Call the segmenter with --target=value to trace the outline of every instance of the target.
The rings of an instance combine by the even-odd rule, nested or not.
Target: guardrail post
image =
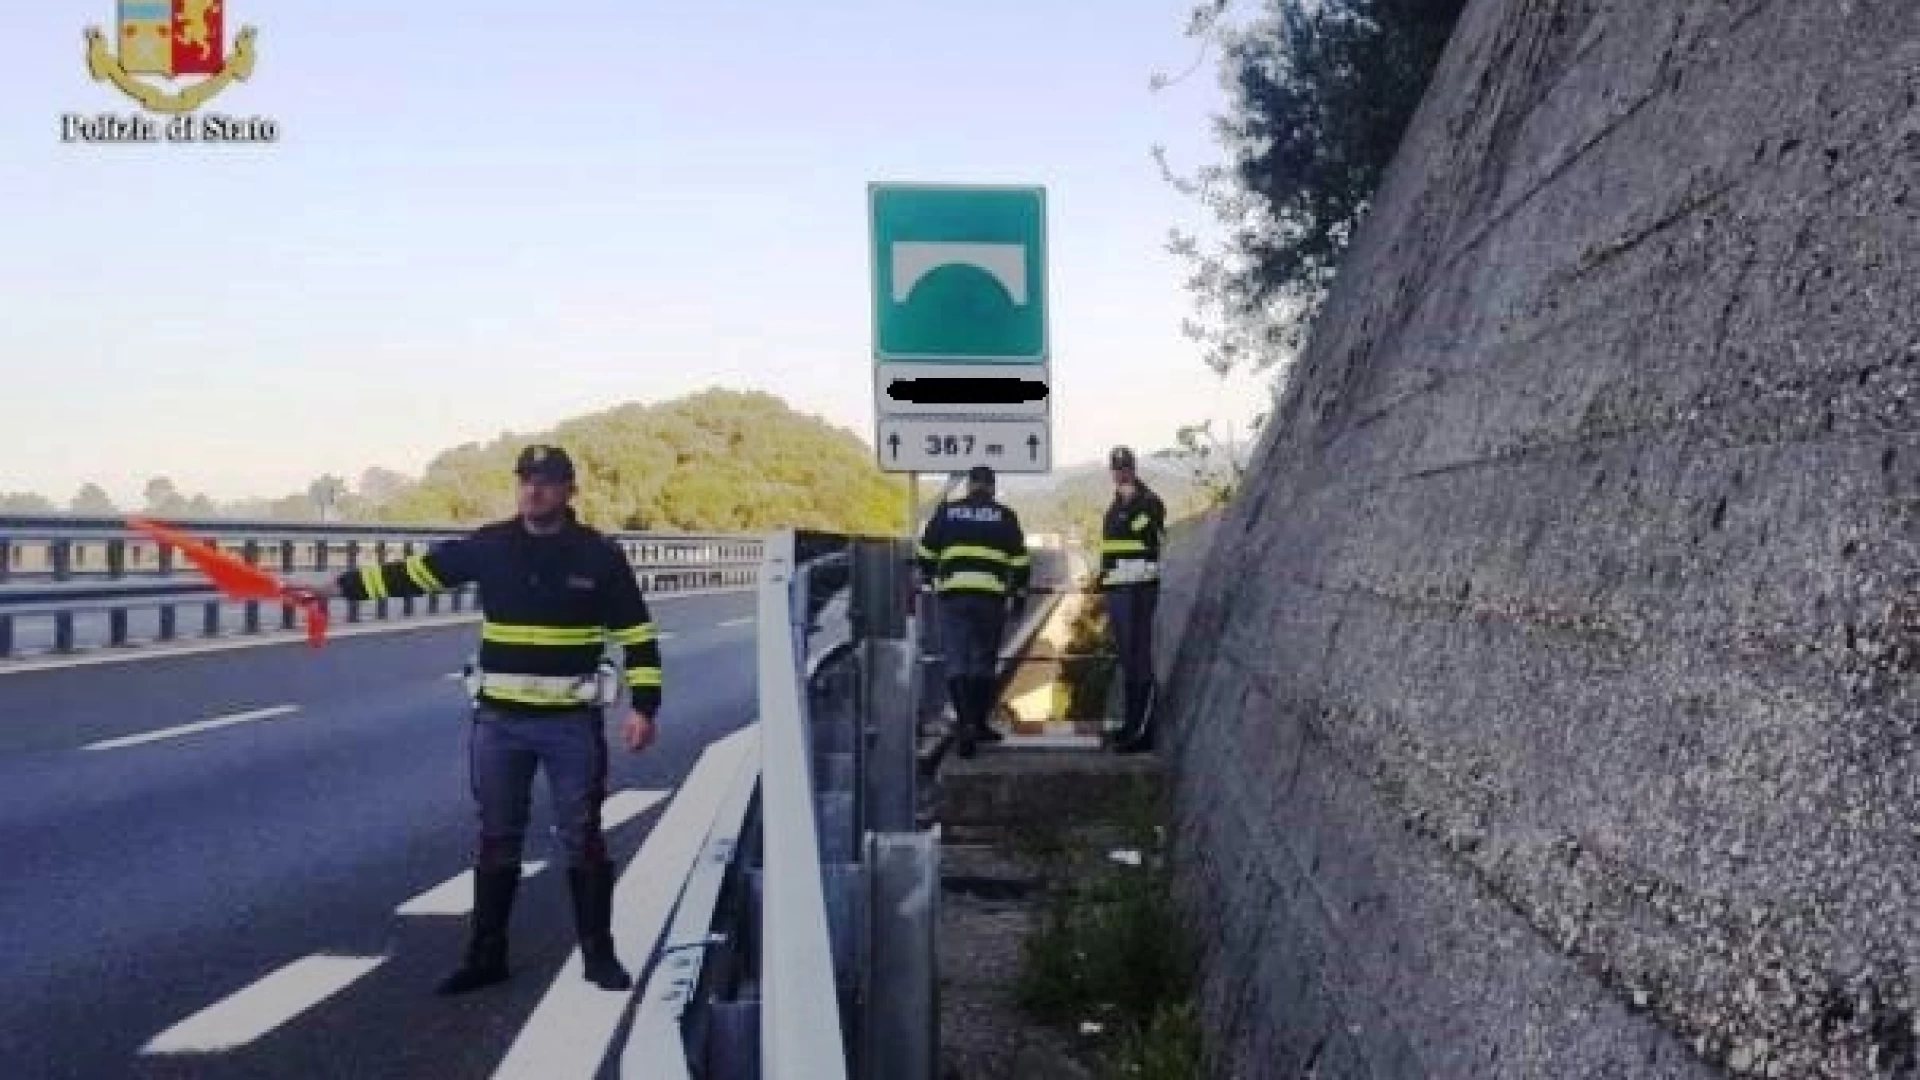
[[[260,601],[250,600],[245,603],[243,614],[244,631],[249,634],[256,634],[260,632]],[[241,558],[250,565],[258,566],[260,559],[260,545],[256,539],[250,538],[243,540]]]
[[[850,614],[855,638],[861,642],[861,679],[857,711],[861,731],[863,828],[884,832],[912,830],[916,822],[917,722],[910,695],[915,647],[909,635],[905,606],[908,550],[902,540],[859,542],[854,552]]]
[[[865,1001],[862,1058],[864,1080],[934,1080],[937,1065],[938,1029],[937,980],[935,970],[940,847],[938,830],[869,834],[865,854],[869,885]]]
[[[416,612],[416,598],[410,595],[401,599],[402,616],[413,616]],[[402,542],[401,558],[411,558],[416,552],[416,543],[412,539]]]
[[[14,621],[12,615],[0,614],[0,659],[12,657],[14,644]],[[0,584],[6,583],[11,576],[16,549],[10,537],[0,537]]]
[[[116,537],[109,540],[107,545],[108,577],[116,581],[125,578],[127,557],[127,542],[125,538]],[[115,606],[108,611],[109,647],[124,647],[128,642],[128,609],[123,606]]]
[[[360,543],[356,540],[349,540],[346,545],[347,571],[357,570],[360,564]],[[362,619],[362,604],[357,601],[350,601],[346,603],[347,613],[347,621],[351,623],[359,623]]]
[[[207,638],[214,638],[220,636],[223,620],[222,601],[218,599],[206,601],[203,608],[203,636]],[[218,542],[213,540],[213,546],[219,547]]]
[[[62,582],[70,580],[72,575],[72,539],[62,537],[50,542],[49,551],[53,580]],[[55,614],[55,651],[62,653],[72,652],[74,645],[74,612],[63,610]]]
[[[283,576],[290,576],[297,572],[297,546],[293,540],[283,540],[280,545],[279,569]],[[281,630],[293,630],[296,625],[296,610],[292,605],[281,604],[280,626]]]
[[[158,639],[163,642],[174,640],[177,636],[177,606],[172,603],[160,605],[159,612]],[[175,558],[175,549],[170,546],[160,546],[157,552],[157,572],[162,578],[171,576]]]
[[[388,546],[386,540],[377,540],[374,544],[373,561],[375,565],[384,564],[387,560]],[[389,618],[389,601],[385,596],[374,602],[374,614],[376,619],[383,621]]]

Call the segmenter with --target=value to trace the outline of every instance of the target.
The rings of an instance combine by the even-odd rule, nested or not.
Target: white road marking
[[[466,915],[471,909],[473,894],[473,871],[469,869],[406,902],[396,909],[396,915]],[[522,879],[529,878],[541,872],[548,864],[542,860],[534,860],[522,864]]]
[[[723,628],[733,627],[751,624],[757,622],[757,616],[746,616],[723,621],[717,625]]]
[[[613,935],[619,957],[639,986],[645,967],[715,819],[748,755],[757,756],[759,727],[756,723],[708,746],[641,849],[618,880],[613,903]],[[493,1075],[494,1079],[546,1080],[554,1076],[592,1076],[605,1055],[631,994],[605,991],[583,979],[580,954],[574,950]]]
[[[759,762],[756,755],[743,757],[736,768],[733,783],[702,846],[701,865],[694,870],[675,908],[671,928],[662,949],[662,956],[647,983],[621,1058],[621,1076],[658,1076],[662,1080],[690,1080],[684,1061],[679,1021],[694,981],[704,960],[704,949],[677,947],[704,939],[725,874],[726,865],[735,849],[748,803],[758,786]]]
[[[315,955],[296,961],[154,1037],[140,1052],[146,1054],[219,1051],[243,1046],[278,1027],[346,987],[384,961],[385,957],[344,957]]]
[[[601,814],[603,831],[616,828],[632,820],[671,796],[671,791],[628,789],[614,793],[604,801]]]
[[[305,646],[305,629],[285,630],[273,629],[257,635],[173,644],[141,643],[126,648],[71,655],[49,654],[28,656],[17,659],[0,659],[0,677],[43,671],[179,658],[270,646]],[[477,611],[428,616],[399,617],[388,621],[338,625],[328,629],[328,641],[373,635],[434,630],[480,621]],[[647,594],[648,605],[669,601],[754,592],[754,585],[679,592]]]
[[[401,904],[395,911],[400,915],[435,915],[464,916],[471,911],[473,890],[472,872],[470,868]],[[669,797],[670,791],[629,789],[612,794],[603,804],[602,827],[609,830],[623,825]],[[522,878],[530,878],[542,872],[549,864],[543,860],[532,860],[522,864]]]
[[[299,711],[297,705],[280,705],[199,721],[161,730],[100,741],[86,745],[82,749],[91,750],[115,749],[178,737],[223,727],[275,718]]]

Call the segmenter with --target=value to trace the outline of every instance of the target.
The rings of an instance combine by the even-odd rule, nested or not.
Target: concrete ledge
[[[1153,756],[1122,756],[1096,751],[1068,750],[1053,751],[984,749],[974,759],[949,759],[938,778],[937,815],[944,826],[1080,826],[1112,822],[1139,814],[1139,807],[1157,802],[1164,782],[1163,765]]]

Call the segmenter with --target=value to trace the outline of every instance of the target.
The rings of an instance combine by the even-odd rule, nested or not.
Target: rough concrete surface
[[[1203,1007],[1233,1077],[1914,1077],[1920,965],[1920,596],[1920,425],[1920,4],[1909,0],[1478,0],[1470,5],[1255,458],[1251,485],[1214,527],[1167,678],[1183,898],[1206,928]]]
[[[1003,746],[983,748],[974,759],[953,759],[944,765],[938,778],[940,819],[944,825],[964,827],[1040,825],[1050,827],[1072,827],[1112,820],[1152,797],[1161,785],[1162,765],[1153,757],[1116,755],[1095,750],[1032,750]]]
[[[1066,1035],[1032,1021],[1019,1008],[1014,997],[1025,939],[1038,926],[1041,879],[1037,869],[1015,853],[1003,836],[999,843],[942,846],[943,880],[939,932],[940,1080],[1091,1080],[1093,1076]]]

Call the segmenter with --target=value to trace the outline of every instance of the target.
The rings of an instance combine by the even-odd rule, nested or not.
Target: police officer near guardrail
[[[955,716],[955,747],[961,757],[972,757],[976,742],[996,743],[1003,739],[987,722],[997,694],[997,664],[1002,635],[1010,617],[1018,618],[1027,604],[1032,562],[1018,514],[995,499],[996,473],[988,466],[974,466],[968,473],[965,497],[944,503],[928,520],[916,550],[916,561],[923,579],[936,591],[943,654]]]
[[[1110,746],[1119,753],[1137,753],[1152,749],[1152,724],[1156,690],[1152,650],[1152,631],[1159,592],[1159,573],[1166,512],[1161,498],[1140,479],[1133,450],[1120,445],[1109,453],[1109,468],[1116,491],[1103,519],[1098,590],[1104,595],[1106,611],[1124,687],[1124,724],[1112,737]]]
[[[477,583],[484,618],[477,664],[469,665],[467,687],[473,701],[469,748],[470,779],[480,818],[469,942],[462,965],[439,984],[438,993],[456,995],[506,979],[509,917],[522,874],[521,862],[535,772],[544,766],[558,832],[565,850],[574,918],[586,979],[607,990],[629,990],[632,979],[615,954],[610,928],[614,870],[602,836],[600,813],[606,792],[608,755],[602,710],[631,696],[623,737],[630,752],[651,744],[663,687],[657,631],[633,570],[619,546],[578,519],[570,503],[576,491],[574,462],[558,447],[534,444],[517,458],[518,514],[401,560],[366,565],[311,588],[312,595],[362,601],[425,595]],[[606,654],[608,642],[623,646],[624,671]]]

